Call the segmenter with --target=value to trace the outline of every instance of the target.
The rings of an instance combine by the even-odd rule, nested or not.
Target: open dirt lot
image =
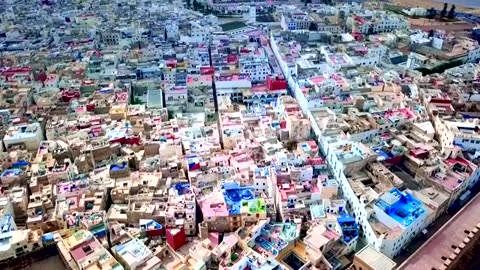
[[[429,8],[433,7],[440,10],[443,9],[443,4],[440,0],[440,2],[431,0],[391,0],[390,2],[396,5],[402,6],[415,7],[420,7]],[[463,11],[473,13],[480,14],[480,9],[467,8],[463,7],[459,4],[456,4],[456,11],[462,12]],[[451,4],[449,4],[450,8]]]

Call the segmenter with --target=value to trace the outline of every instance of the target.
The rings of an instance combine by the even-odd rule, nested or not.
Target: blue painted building
[[[353,241],[356,241],[358,237],[359,233],[359,228],[358,224],[355,220],[355,218],[351,216],[346,213],[342,213],[337,219],[337,221],[341,229],[343,237],[343,242],[347,244],[348,244]]]
[[[247,202],[251,200],[255,199],[255,191],[253,187],[249,186],[241,186],[236,182],[227,182],[229,183],[224,183],[223,188],[223,193],[227,206],[229,213],[233,215],[240,214],[240,210],[243,202]]]
[[[376,245],[378,249],[388,257],[392,258],[398,255],[406,245],[424,229],[428,226],[427,211],[422,202],[409,193],[401,191],[395,188],[385,193],[374,203],[374,218],[375,222],[371,222],[377,228],[383,228],[382,231],[377,230],[376,237]]]
[[[385,220],[385,224],[394,226],[399,225],[404,228],[406,228],[412,225],[421,218],[426,216],[426,211],[424,208],[422,203],[412,195],[409,193],[404,193],[397,189],[393,189],[389,192],[384,194],[380,198],[375,204],[375,206],[382,210],[391,220]]]

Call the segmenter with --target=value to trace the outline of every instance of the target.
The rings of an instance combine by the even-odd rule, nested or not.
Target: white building
[[[40,144],[43,139],[43,132],[41,127],[39,123],[33,123],[29,124],[17,126],[13,126],[8,129],[4,137],[3,141],[6,148],[9,149],[9,147],[16,145],[24,144],[27,150],[37,150]]]
[[[437,117],[434,120],[435,125],[439,138],[440,145],[444,148],[451,148],[454,146],[458,146],[465,150],[473,150],[477,151],[480,150],[480,135],[475,130],[476,128],[480,128],[480,124],[478,119],[474,119],[461,121],[443,121]]]
[[[406,67],[410,69],[414,69],[416,68],[423,67],[427,64],[428,58],[425,56],[414,52],[410,52],[410,53],[407,60]]]
[[[376,159],[376,154],[362,144],[349,141],[338,140],[332,137],[322,137],[320,141],[323,151],[326,152],[328,162],[333,170],[335,178],[339,181],[344,197],[347,201],[363,231],[363,235],[368,243],[387,256],[392,258],[398,255],[403,247],[416,235],[420,232],[428,225],[426,217],[426,212],[421,203],[410,194],[406,194],[394,189],[377,199],[373,194],[363,194],[359,197],[346,176],[360,170],[368,163]],[[371,222],[373,217],[377,222]],[[410,205],[404,205],[406,201]]]
[[[43,246],[41,234],[37,231],[28,229],[26,230],[19,230],[0,233],[0,260],[6,260],[16,258],[28,253]]]
[[[8,9],[3,11],[0,15],[0,22],[8,21],[13,20],[16,18],[15,13],[13,9],[13,6],[8,6],[7,4]],[[7,2],[9,2],[8,0]],[[11,0],[10,2],[12,2]]]
[[[188,94],[187,87],[185,86],[173,86],[175,87],[170,87],[165,90],[165,102],[167,107],[172,106],[178,106],[182,107],[186,109],[187,103]]]
[[[383,45],[379,45],[377,46],[363,47],[359,47],[355,48],[355,55],[351,57],[353,61],[356,65],[363,66],[368,66],[372,67],[377,65],[381,63],[387,52],[387,47]],[[366,50],[363,52],[357,52],[360,50]]]
[[[10,200],[5,197],[4,197],[0,199],[0,233],[5,233],[11,231],[17,230],[17,227],[14,220],[14,211],[13,206]]]
[[[249,75],[252,82],[265,82],[267,76],[271,75],[271,69],[269,63],[268,58],[264,56],[250,55],[246,56],[241,56],[239,64],[240,66],[240,72]]]
[[[269,104],[269,103],[278,101],[279,97],[287,95],[287,82],[283,79],[276,76],[267,76],[265,85],[257,85],[252,87],[250,91],[245,91],[249,94],[243,95],[243,102],[246,104],[264,103]]]
[[[109,32],[102,33],[102,41],[106,43],[106,45],[125,47],[135,43],[147,41],[148,37],[148,31],[143,28],[121,27],[123,28],[116,28]]]
[[[152,252],[141,240],[137,239],[133,239],[125,243],[120,244],[112,248],[113,256],[115,257],[126,266],[127,269],[134,269],[141,268],[140,266],[148,261],[152,256]],[[136,254],[133,257],[132,254]]]
[[[225,96],[230,97],[233,102],[243,102],[243,91],[247,89],[251,89],[252,85],[251,81],[248,74],[230,75],[221,75],[215,74],[215,80],[217,95],[218,97]]]
[[[256,5],[252,4],[251,6],[250,4],[249,11],[249,22],[253,24],[257,23],[256,22]]]
[[[338,53],[332,50],[332,48],[328,46],[321,46],[320,51],[324,56],[326,60],[326,61],[329,65],[330,66],[335,69],[338,69],[355,65],[354,60],[353,62],[352,58],[345,53]]]
[[[363,13],[351,16],[347,20],[347,26],[354,32],[358,32],[364,34],[375,33],[388,32],[392,32],[399,29],[404,29],[409,26],[408,22],[402,16],[381,12],[364,11]]]
[[[236,147],[239,142],[243,142],[245,139],[244,128],[242,124],[242,116],[241,112],[233,112],[229,113],[225,113],[219,117],[220,127],[220,132],[221,130],[220,138],[223,144],[224,149],[228,149],[232,150]]]
[[[428,225],[427,220],[427,212],[421,202],[408,193],[402,192],[397,189],[394,189],[389,192],[382,195],[378,201],[374,205],[374,209],[375,217],[382,225],[386,225],[391,231],[385,235],[377,233],[370,238],[369,245],[376,237],[376,248],[388,257],[392,258],[398,255],[404,247]],[[369,235],[366,236],[368,240]]]
[[[414,16],[423,17],[427,15],[427,10],[426,8],[422,8],[419,7],[415,8],[403,9],[402,11],[406,14],[410,16]]]
[[[299,11],[298,12],[284,13],[282,14],[281,21],[281,26],[284,31],[291,30],[308,30],[310,26],[310,22],[308,13]]]
[[[189,42],[204,43],[209,42],[212,33],[221,30],[221,28],[217,26],[212,26],[205,23],[199,22],[192,22],[191,25],[191,33],[188,38]]]
[[[201,68],[205,66],[205,68],[210,66],[210,62],[209,51],[208,45],[205,45],[201,44],[201,45],[188,48],[187,57],[192,66],[196,68],[198,72],[201,72]]]
[[[166,38],[169,40],[177,40],[179,32],[179,30],[177,22],[172,20],[170,20],[165,23],[166,27],[165,29],[166,31]]]
[[[264,194],[269,198],[275,198],[276,196],[276,188],[272,179],[271,174],[270,167],[257,167],[254,171],[254,186],[256,194]]]

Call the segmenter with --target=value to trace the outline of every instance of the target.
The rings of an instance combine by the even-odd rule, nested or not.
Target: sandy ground
[[[437,9],[443,9],[443,4],[440,0],[440,2],[431,0],[392,0],[391,2],[396,5],[402,6],[417,7],[422,7],[429,8],[434,7]],[[469,11],[467,12],[473,13],[480,14],[480,9],[466,8],[458,4],[456,4],[456,11]],[[450,8],[451,4],[449,4]]]

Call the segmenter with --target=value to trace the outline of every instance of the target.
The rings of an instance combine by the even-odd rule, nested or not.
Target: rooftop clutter
[[[382,10],[374,4],[341,4],[329,6],[313,2],[305,7],[278,1],[257,1],[257,7],[246,1],[196,3],[190,9],[174,3],[84,1],[78,4],[29,1],[1,9],[0,112],[0,268],[55,245],[64,264],[70,269],[284,269],[338,269],[361,264],[369,269],[393,269],[398,256],[447,210],[461,207],[473,195],[479,176],[478,102],[480,45],[471,38],[457,36],[443,29],[425,33],[408,18]],[[242,15],[242,22],[223,23],[216,15]]]

